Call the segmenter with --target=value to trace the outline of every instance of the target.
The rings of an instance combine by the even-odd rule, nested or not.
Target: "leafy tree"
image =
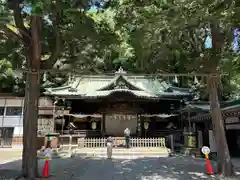
[[[2,23],[0,28],[9,39],[14,36],[18,41],[18,47],[25,59],[18,62],[19,67],[23,68],[26,74],[25,102],[23,140],[23,163],[22,165],[23,175],[31,179],[35,179],[37,175],[37,160],[36,145],[38,110],[38,101],[40,86],[40,70],[54,71],[53,68],[59,69],[63,64],[68,64],[72,67],[74,66],[81,70],[88,69],[93,69],[95,64],[99,58],[104,57],[104,53],[100,53],[103,47],[109,46],[118,39],[113,32],[100,21],[98,23],[87,11],[92,2],[87,1],[44,1],[46,0],[35,1],[9,0],[4,8],[4,12],[12,19],[13,25],[9,26],[8,22]],[[30,7],[30,11],[24,11],[25,7]],[[55,64],[60,62],[60,66]]]
[[[235,77],[234,83],[238,82],[238,63],[237,58],[230,49],[232,38],[232,28],[238,26],[238,4],[225,1],[192,1],[188,0],[180,1],[159,1],[151,0],[142,2],[134,0],[108,1],[99,11],[87,11],[91,3],[87,1],[47,1],[43,0],[36,3],[31,1],[17,1],[10,0],[8,4],[8,9],[4,8],[4,14],[8,14],[0,26],[1,34],[7,37],[14,37],[17,41],[15,45],[19,52],[11,60],[15,59],[18,63],[11,63],[16,67],[23,67],[27,70],[37,70],[27,73],[27,86],[25,95],[27,100],[25,105],[24,138],[23,173],[28,176],[35,177],[37,167],[36,163],[35,139],[36,117],[37,111],[36,102],[39,95],[40,78],[38,73],[40,68],[49,71],[43,75],[48,77],[44,85],[52,85],[52,82],[59,83],[66,79],[65,75],[69,69],[84,73],[97,73],[111,71],[121,65],[126,69],[143,73],[173,72],[178,73],[217,73],[236,67],[230,76]],[[232,175],[232,167],[226,142],[218,99],[218,95],[220,80],[217,75],[204,80],[198,88],[205,89],[207,85],[209,89],[207,95],[211,101],[211,108],[214,130],[217,139],[219,161],[218,162],[219,172],[228,175]],[[205,39],[210,35],[212,39],[212,49],[206,49],[204,45]],[[23,12],[24,5],[31,7],[32,13]],[[189,86],[189,78],[183,78],[180,83]],[[56,74],[56,68],[66,73],[61,76]],[[30,156],[25,157],[27,149]],[[35,168],[29,172],[30,166]],[[30,143],[33,147],[26,147]],[[234,86],[228,86],[230,90]],[[12,26],[7,26],[6,22]],[[9,9],[13,10],[12,14]],[[25,59],[20,56],[24,55]]]
[[[0,91],[3,92],[7,92],[11,91],[11,90],[15,83],[15,77],[14,77],[11,64],[9,62],[5,60],[0,60],[0,73],[1,71],[0,80],[0,86],[1,84]]]
[[[217,139],[218,163],[218,172],[230,177],[233,173],[232,165],[229,154],[219,103],[219,98],[218,94],[220,82],[220,77],[218,74],[225,70],[226,64],[224,61],[225,58],[231,65],[234,55],[231,50],[232,30],[236,26],[238,10],[238,3],[232,4],[231,1],[175,1],[146,1],[142,2],[131,0],[125,0],[108,4],[118,10],[115,17],[119,23],[120,28],[127,32],[130,36],[128,43],[132,46],[135,54],[137,67],[146,72],[157,72],[162,71],[166,72],[187,73],[195,72],[202,73],[208,73],[209,75],[205,82],[208,88],[209,99],[211,103],[211,112],[215,135]],[[206,36],[211,36],[212,42],[212,46],[209,50],[204,47]]]

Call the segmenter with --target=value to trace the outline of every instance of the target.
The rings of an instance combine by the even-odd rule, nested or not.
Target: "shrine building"
[[[160,138],[164,141],[163,145],[174,150],[192,151],[199,154],[202,146],[209,146],[212,152],[216,152],[215,139],[213,133],[209,102],[205,102],[194,100],[194,94],[190,88],[183,88],[175,86],[173,81],[167,79],[141,75],[133,75],[126,72],[121,68],[113,74],[109,75],[74,75],[61,87],[45,89],[44,96],[41,96],[39,100],[38,139],[39,149],[44,143],[45,136],[49,134],[58,134],[62,143],[68,143],[69,135],[69,124],[71,123],[76,127],[73,133],[73,142],[78,144],[78,139],[85,138],[87,143],[89,139],[104,139],[110,135],[119,139],[123,138],[125,128],[131,129],[131,136],[144,144],[139,146],[144,146],[148,147],[150,141],[145,138],[155,139],[155,146],[158,141],[156,138]],[[14,145],[22,144],[24,97],[19,97],[12,95],[6,95],[2,94],[0,97],[0,147],[10,147]],[[240,145],[240,100],[220,102],[229,147],[232,155],[239,156]],[[101,141],[103,146],[106,141]]]
[[[129,127],[132,136],[143,137],[158,137],[162,136],[170,129],[179,129],[181,125],[179,113],[175,113],[185,106],[185,101],[191,100],[192,96],[188,88],[181,88],[174,86],[168,81],[163,80],[148,76],[138,75],[130,75],[121,68],[115,74],[109,75],[88,75],[78,76],[76,75],[69,81],[61,87],[46,89],[45,95],[56,99],[56,107],[61,106],[68,109],[68,113],[61,114],[55,114],[56,122],[55,130],[61,134],[68,134],[67,127],[71,121],[76,127],[74,134],[85,137],[123,136],[124,129]]]

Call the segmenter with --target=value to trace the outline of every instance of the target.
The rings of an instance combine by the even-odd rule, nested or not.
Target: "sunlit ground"
[[[62,158],[54,159],[50,161],[50,172],[52,177],[48,179],[65,180],[100,180],[98,179],[107,180],[174,180],[209,179],[221,179],[218,177],[210,176],[205,174],[205,165],[204,160],[200,159],[196,159],[189,157],[178,156],[174,157],[160,158],[145,158],[131,159],[131,157],[125,157],[129,159],[115,159],[109,160],[104,158],[94,157],[81,157],[76,155],[75,157],[71,158]],[[1,170],[0,175],[8,177],[15,175],[19,175],[19,171],[21,167],[21,161],[20,160],[2,165],[1,166]],[[41,173],[43,166],[43,160],[39,160],[39,173]],[[234,163],[239,167],[238,170],[240,169],[240,160],[234,159]],[[237,174],[240,174],[237,170]]]

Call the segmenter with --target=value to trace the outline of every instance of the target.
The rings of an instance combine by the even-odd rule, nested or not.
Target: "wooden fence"
[[[165,138],[131,138],[130,142],[130,146],[133,147],[166,147],[165,140]],[[81,148],[85,147],[88,148],[106,147],[106,142],[107,138],[78,138],[77,141],[78,147]],[[124,147],[125,145],[125,141],[124,137],[113,137],[113,146],[116,147]]]

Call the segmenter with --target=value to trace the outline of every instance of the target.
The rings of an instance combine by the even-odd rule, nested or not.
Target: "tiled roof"
[[[173,87],[172,85],[164,81],[157,80],[159,79],[142,76],[129,76],[125,73],[119,73],[109,76],[105,75],[99,76],[93,75],[85,76],[81,76],[75,77],[71,83],[68,83],[61,87],[55,88],[47,88],[45,94],[49,95],[58,96],[68,96],[91,97],[96,97],[107,96],[115,92],[125,91],[133,94],[140,97],[147,97],[151,98],[175,96],[175,97],[182,96],[190,96],[188,89],[184,88]],[[123,81],[129,88],[121,88],[117,87],[118,81]]]
[[[231,100],[233,101],[229,101],[223,102],[221,104],[221,108],[223,116],[232,116],[230,115],[236,116],[240,116],[240,100]],[[207,105],[207,104],[205,105],[209,107],[208,112],[206,110],[205,113],[199,114],[191,118],[193,120],[199,120],[210,119],[210,106],[209,104]]]

